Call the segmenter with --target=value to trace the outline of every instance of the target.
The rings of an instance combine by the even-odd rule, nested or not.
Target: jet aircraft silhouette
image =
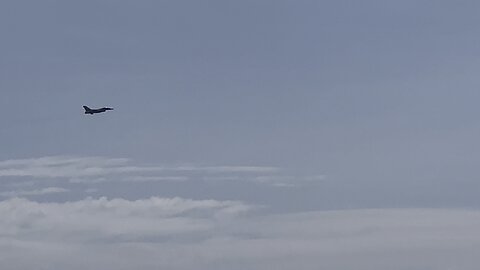
[[[113,108],[105,107],[97,109],[92,109],[86,106],[83,106],[83,107],[85,110],[85,114],[89,114],[93,115],[93,114],[105,112],[109,110],[113,110]]]

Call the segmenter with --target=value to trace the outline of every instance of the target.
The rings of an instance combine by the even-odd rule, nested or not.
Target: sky
[[[44,269],[307,269],[371,270],[478,269],[480,204],[477,162],[480,158],[479,85],[480,4],[474,1],[380,0],[351,1],[343,0],[248,0],[240,1],[148,0],[22,1],[6,0],[0,2],[0,226],[0,269]],[[83,104],[93,108],[107,106],[115,110],[91,116],[83,114]]]

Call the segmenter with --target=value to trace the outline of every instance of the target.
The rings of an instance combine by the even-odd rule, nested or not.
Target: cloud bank
[[[476,269],[480,261],[477,255],[480,250],[480,211],[429,209],[392,209],[313,212],[261,216],[254,208],[242,202],[155,197],[135,201],[101,198],[62,203],[40,203],[25,199],[14,198],[0,202],[0,266],[6,269],[122,269],[321,269],[401,269]]]

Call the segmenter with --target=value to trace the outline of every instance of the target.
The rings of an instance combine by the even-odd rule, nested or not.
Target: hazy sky
[[[0,0],[0,217],[0,268],[10,269],[270,269],[478,269],[480,202],[477,164],[480,159],[480,79],[476,71],[480,69],[480,1],[374,0],[357,1],[329,0],[155,1],[146,0],[24,1]],[[114,111],[92,116],[83,114],[82,105],[115,107]]]

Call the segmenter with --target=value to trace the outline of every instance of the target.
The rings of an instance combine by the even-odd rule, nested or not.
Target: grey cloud
[[[390,209],[311,212],[275,215],[240,215],[254,209],[240,202],[153,198],[135,201],[99,198],[65,203],[38,203],[23,199],[12,199],[0,203],[0,236],[1,265],[8,265],[10,269],[28,269],[40,264],[48,268],[60,265],[68,269],[96,268],[113,269],[156,269],[160,268],[179,269],[263,269],[267,268],[284,269],[316,269],[321,268],[340,269],[378,270],[393,267],[400,270],[423,269],[475,269],[479,262],[476,253],[480,252],[480,238],[477,233],[480,222],[479,211],[447,209]],[[118,254],[125,254],[125,258],[119,258]]]

